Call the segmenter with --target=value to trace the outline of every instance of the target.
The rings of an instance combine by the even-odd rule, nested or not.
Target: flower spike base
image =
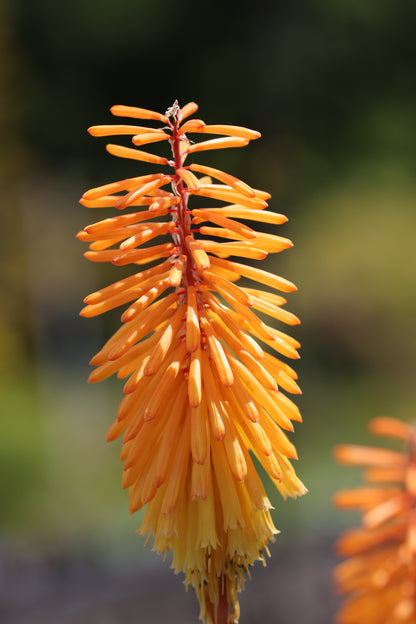
[[[365,467],[364,480],[368,484],[362,487],[338,492],[334,501],[339,509],[357,509],[362,517],[361,527],[343,533],[337,545],[338,554],[347,559],[335,568],[335,579],[340,593],[348,596],[341,606],[335,621],[339,624],[356,624],[361,621],[370,624],[414,624],[416,620],[416,429],[409,424],[392,418],[374,418],[370,423],[370,431],[376,435],[395,438],[404,442],[405,448],[401,452],[380,448],[363,446],[343,445],[336,447],[335,456],[339,462],[348,465]]]
[[[274,291],[290,292],[296,289],[292,282],[246,263],[247,258],[256,261],[293,245],[288,239],[253,229],[252,223],[279,225],[287,219],[266,209],[269,195],[220,170],[200,164],[198,152],[244,146],[261,135],[255,131],[231,125],[210,125],[191,117],[198,109],[194,102],[180,108],[176,102],[163,114],[145,109],[118,105],[110,110],[116,116],[145,121],[145,126],[132,124],[94,126],[88,130],[93,136],[130,135],[134,147],[107,144],[109,154],[161,166],[163,171],[145,174],[92,189],[84,193],[81,203],[90,208],[113,207],[120,213],[88,226],[77,237],[91,244],[85,256],[92,261],[132,267],[131,275],[88,296],[81,314],[88,318],[125,304],[121,326],[90,362],[96,366],[89,379],[94,383],[115,374],[126,381],[117,417],[108,434],[108,441],[123,435],[123,488],[129,488],[130,513],[147,506],[139,533],[153,537],[157,553],[172,551],[172,568],[185,573],[185,583],[195,588],[204,623],[230,624],[238,621],[239,609],[237,595],[253,562],[264,559],[267,547],[277,533],[270,515],[271,506],[252,459],[255,455],[283,496],[298,496],[306,492],[289,461],[298,455],[283,430],[293,431],[292,421],[302,420],[296,406],[285,393],[299,393],[295,371],[280,358],[298,359],[299,342],[259,319],[256,310],[290,326],[298,323],[298,318],[283,308],[285,299]],[[141,148],[157,142],[166,142],[168,156],[162,157]],[[241,277],[259,284],[236,285]],[[193,196],[200,198],[197,209],[192,206]],[[195,143],[195,136],[203,134],[203,140]]]

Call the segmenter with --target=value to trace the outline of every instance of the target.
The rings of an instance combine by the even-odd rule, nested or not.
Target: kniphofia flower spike
[[[123,180],[86,191],[80,203],[90,208],[113,207],[121,213],[88,226],[77,237],[89,243],[88,260],[133,266],[131,275],[86,297],[82,316],[91,317],[128,303],[121,317],[122,325],[90,362],[97,366],[89,380],[97,383],[113,374],[127,380],[117,416],[107,435],[110,441],[123,434],[123,488],[129,488],[130,513],[147,506],[140,533],[154,537],[154,549],[161,554],[172,550],[174,571],[184,571],[186,584],[194,586],[201,606],[201,619],[206,623],[238,621],[237,591],[243,587],[245,574],[256,560],[262,560],[276,532],[270,514],[270,504],[252,458],[254,454],[284,497],[302,495],[305,491],[290,462],[297,452],[283,431],[293,431],[292,421],[301,421],[299,410],[283,391],[299,394],[295,371],[279,357],[298,359],[299,342],[259,319],[256,310],[291,326],[299,319],[282,307],[286,300],[276,291],[289,292],[296,290],[292,282],[246,263],[246,259],[260,260],[293,244],[286,238],[252,229],[251,222],[278,225],[288,220],[283,216],[266,210],[269,194],[251,187],[230,174],[199,163],[199,152],[246,145],[261,134],[239,126],[207,125],[200,119],[189,119],[199,108],[192,102],[180,109],[176,102],[165,114],[127,106],[113,106],[112,115],[160,123],[160,128],[132,125],[94,126],[88,130],[93,136],[130,135],[135,148],[109,144],[106,149],[113,155],[158,165],[165,170]],[[170,146],[172,157],[162,157],[143,150],[142,146],[164,141]],[[207,207],[192,208],[189,200],[195,196],[208,203]],[[235,284],[242,277],[261,286]],[[188,139],[203,134],[201,143]],[[263,349],[266,344],[278,357]]]
[[[363,446],[343,445],[336,447],[335,455],[339,462],[349,466],[365,466],[364,479],[367,485],[363,487],[340,491],[335,497],[335,505],[342,509],[356,509],[362,516],[361,527],[344,533],[337,544],[338,553],[347,559],[335,568],[335,578],[339,591],[347,596],[338,613],[336,622],[340,624],[414,624],[416,620],[416,429],[408,424],[393,418],[375,418],[370,423],[370,431],[376,435],[398,438],[406,444],[402,451]]]

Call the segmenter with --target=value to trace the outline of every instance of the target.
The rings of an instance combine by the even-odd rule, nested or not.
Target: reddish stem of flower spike
[[[227,595],[225,590],[220,596],[218,607],[216,608],[214,604],[211,603],[208,607],[211,616],[212,622],[215,622],[215,624],[228,624],[228,608]]]
[[[227,624],[228,620],[228,605],[226,592],[225,592],[221,594],[217,613],[217,624]]]
[[[179,243],[175,243],[180,247],[180,254],[186,256],[187,260],[184,271],[182,281],[185,288],[191,285],[196,285],[195,276],[193,270],[193,259],[186,243],[186,236],[193,236],[191,230],[191,220],[190,213],[187,206],[188,196],[181,178],[176,171],[182,167],[182,157],[180,151],[181,138],[179,134],[179,115],[175,114],[172,130],[172,137],[170,141],[174,158],[175,178],[174,190],[180,198],[180,202],[176,207],[174,214],[174,218],[177,222],[176,232],[179,239]]]

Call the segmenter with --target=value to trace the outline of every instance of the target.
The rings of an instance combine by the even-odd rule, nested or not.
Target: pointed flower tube
[[[92,136],[132,137],[133,146],[109,144],[106,150],[116,156],[141,161],[141,166],[160,165],[163,170],[106,184],[85,192],[80,203],[89,208],[115,208],[118,214],[86,226],[77,237],[91,246],[85,255],[92,261],[131,267],[131,274],[86,297],[81,316],[90,317],[124,305],[119,328],[90,362],[95,366],[89,381],[98,382],[114,374],[125,380],[123,400],[108,434],[108,441],[122,436],[123,486],[129,489],[129,513],[147,506],[139,533],[153,538],[157,553],[172,551],[174,571],[185,573],[185,584],[194,587],[201,607],[200,618],[206,624],[230,624],[238,621],[239,607],[236,593],[243,588],[247,573],[255,561],[263,561],[276,532],[270,513],[271,505],[252,458],[257,458],[283,496],[302,496],[306,491],[290,461],[297,458],[296,449],[283,430],[293,431],[292,421],[301,421],[299,411],[286,394],[300,394],[295,371],[280,358],[298,359],[299,343],[275,327],[276,322],[296,326],[299,318],[282,308],[286,301],[279,293],[297,290],[291,282],[244,261],[261,259],[292,246],[289,240],[260,230],[255,225],[285,223],[286,217],[267,210],[268,193],[255,189],[233,175],[199,163],[202,152],[246,145],[261,135],[253,130],[231,125],[206,125],[203,120],[190,118],[199,108],[193,101],[181,109],[176,102],[164,114],[140,108],[117,105],[111,109],[113,115],[130,119],[122,125],[91,126]],[[171,151],[162,157],[146,150],[157,141]],[[191,134],[220,134],[197,143]],[[272,325],[256,316],[256,310],[270,318]],[[268,352],[268,347],[277,352],[278,358]]]
[[[338,624],[355,624],[360,621],[369,624],[413,624],[416,620],[416,428],[395,418],[381,417],[370,421],[370,430],[373,434],[398,439],[401,443],[401,450],[393,450],[368,446],[342,445],[335,448],[335,457],[341,464],[364,467],[364,486],[340,491],[335,495],[334,503],[339,509],[356,510],[361,514],[361,527],[343,532],[336,546],[338,554],[346,559],[335,568],[334,576],[339,593],[346,597],[341,605],[335,620]]]

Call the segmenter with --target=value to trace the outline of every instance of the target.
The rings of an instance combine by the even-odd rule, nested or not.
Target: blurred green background
[[[121,383],[87,384],[88,361],[116,325],[117,318],[88,320],[77,317],[84,296],[109,282],[115,274],[82,259],[85,247],[74,238],[76,232],[97,217],[76,202],[85,189],[135,174],[137,166],[106,154],[103,140],[90,138],[85,129],[92,124],[111,123],[109,106],[120,103],[163,111],[175,100],[199,102],[201,117],[208,123],[233,123],[261,130],[263,138],[244,149],[214,153],[212,162],[253,185],[272,192],[271,209],[288,215],[290,221],[277,232],[294,240],[294,248],[267,260],[267,267],[295,282],[300,290],[289,297],[288,308],[302,318],[302,325],[291,332],[302,342],[302,360],[296,364],[304,394],[299,400],[304,419],[292,436],[299,453],[298,472],[311,492],[301,500],[284,503],[272,492],[275,524],[282,530],[267,570],[256,569],[242,600],[242,624],[261,621],[283,624],[330,622],[335,603],[331,593],[332,543],[340,529],[356,520],[331,508],[331,496],[338,487],[358,481],[358,473],[335,465],[331,453],[336,442],[369,442],[366,426],[371,417],[387,414],[411,421],[415,415],[416,321],[416,125],[415,36],[416,4],[412,1],[332,0],[266,1],[255,6],[233,1],[210,5],[184,0],[175,4],[162,0],[62,0],[3,0],[0,4],[0,124],[2,144],[0,167],[2,294],[0,301],[0,619],[8,623],[91,622],[115,624],[127,617],[136,622],[197,621],[196,603],[158,558],[142,548],[142,539],[134,535],[141,518],[128,516],[127,496],[120,489],[119,443],[104,444],[121,392]],[[139,171],[150,172],[152,165],[142,164]]]

